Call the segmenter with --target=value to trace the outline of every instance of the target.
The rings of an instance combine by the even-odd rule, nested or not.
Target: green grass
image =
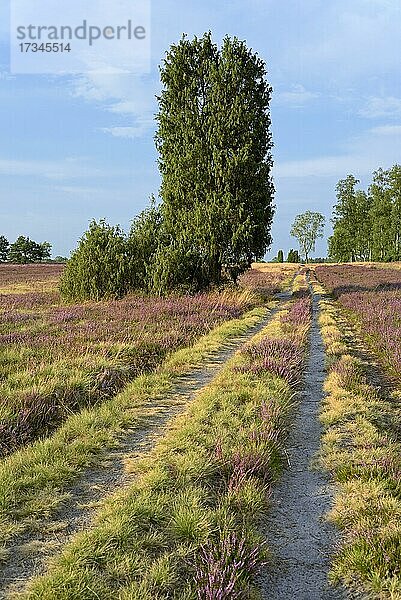
[[[2,399],[0,410],[0,456],[4,456],[31,442],[52,432],[73,412],[77,412],[114,396],[140,374],[151,372],[169,355],[177,349],[190,346],[216,326],[263,304],[260,296],[248,290],[228,289],[201,294],[191,297],[152,298],[130,295],[120,301],[95,303],[91,302],[69,306],[62,305],[58,295],[49,289],[45,292],[0,294],[0,395]]]
[[[202,338],[190,348],[180,350],[170,355],[156,372],[138,377],[123,392],[99,405],[73,415],[50,437],[18,451],[0,462],[0,543],[4,544],[24,528],[38,526],[43,518],[49,516],[62,501],[65,496],[65,490],[84,468],[100,461],[106,450],[115,446],[124,431],[144,428],[155,413],[160,400],[174,402],[174,396],[169,396],[178,376],[185,374],[194,366],[205,360],[231,338],[245,332],[266,314],[266,309],[258,308],[237,319],[224,323]]]
[[[257,528],[261,517],[268,507],[270,485],[277,479],[283,462],[281,446],[294,399],[294,389],[288,383],[266,371],[257,375],[240,369],[250,362],[247,353],[237,353],[215,379],[191,403],[185,413],[176,418],[151,453],[130,463],[130,468],[137,476],[134,484],[118,492],[104,502],[97,514],[94,527],[77,535],[66,547],[45,576],[33,581],[23,598],[49,600],[91,600],[96,598],[125,600],[192,599],[204,597],[199,592],[205,573],[216,577],[221,588],[234,576],[236,588],[242,590],[243,597],[255,597],[247,567],[234,569],[234,554],[241,551],[239,543],[232,541],[235,535],[244,545],[246,558],[255,552],[259,561],[266,555]],[[282,325],[281,318],[286,311],[280,311],[257,338],[267,337],[289,334],[288,325]],[[268,420],[263,414],[262,406],[268,407]],[[176,357],[170,364],[176,368],[180,361]],[[234,545],[235,553],[224,550]],[[222,571],[215,571],[221,562]]]
[[[378,390],[369,385],[366,375],[369,365],[360,361],[353,353],[353,342],[344,314],[332,300],[326,298],[321,301],[321,316],[320,321],[330,369],[325,385],[327,395],[321,413],[321,420],[326,429],[322,442],[322,465],[331,472],[337,484],[337,491],[334,504],[329,517],[342,531],[342,541],[333,563],[331,575],[334,581],[340,581],[353,590],[363,591],[366,597],[395,600],[401,598],[401,445],[399,438],[401,422],[401,413],[396,390],[392,398],[383,398]]]

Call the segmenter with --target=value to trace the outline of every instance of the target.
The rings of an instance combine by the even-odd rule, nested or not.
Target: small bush
[[[112,227],[103,220],[91,222],[88,230],[83,236],[67,264],[61,280],[60,289],[62,297],[67,301],[80,300],[98,300],[106,298],[119,298],[126,294],[131,285],[132,275],[132,261],[129,255],[126,238],[118,226]]]

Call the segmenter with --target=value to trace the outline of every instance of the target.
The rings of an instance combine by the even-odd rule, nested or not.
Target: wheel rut
[[[328,582],[328,573],[330,566],[330,557],[335,549],[338,539],[335,528],[325,520],[325,515],[330,508],[333,496],[333,489],[324,473],[312,468],[320,446],[321,428],[318,418],[319,406],[324,396],[323,387],[325,376],[325,356],[324,347],[318,323],[319,305],[319,296],[313,295],[313,314],[309,342],[309,354],[306,366],[302,396],[287,443],[289,463],[287,469],[273,491],[271,508],[262,528],[272,554],[271,562],[260,576],[259,582],[263,598],[267,600],[339,600],[347,597],[344,591],[332,588]]]

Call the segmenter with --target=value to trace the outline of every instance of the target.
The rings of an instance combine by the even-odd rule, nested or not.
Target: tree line
[[[329,259],[338,262],[370,261],[387,262],[401,260],[401,165],[396,164],[392,168],[385,170],[381,168],[374,172],[372,182],[367,191],[357,188],[360,181],[351,175],[339,182],[336,188],[337,202],[334,207],[333,214],[333,234],[329,239]]]
[[[271,88],[267,80],[266,66],[262,59],[237,38],[225,38],[220,49],[213,41],[210,32],[201,37],[190,40],[185,36],[168,51],[160,70],[163,88],[158,100],[156,145],[159,155],[159,168],[161,175],[160,203],[154,202],[135,219],[128,234],[104,221],[93,221],[69,260],[60,286],[65,299],[119,297],[131,290],[139,290],[161,295],[173,290],[192,292],[229,280],[233,281],[256,260],[262,258],[271,243],[270,229],[274,212],[273,197],[270,115]]]
[[[20,264],[43,262],[50,259],[52,246],[48,241],[38,243],[28,237],[20,235],[15,242],[10,244],[6,237],[0,234],[0,263],[5,262]]]
[[[271,262],[276,263],[285,263],[283,262],[292,263],[300,263],[301,261],[300,255],[298,251],[299,250],[290,249],[288,252],[286,259],[284,256],[284,252],[283,250],[279,250],[276,257],[273,258]]]

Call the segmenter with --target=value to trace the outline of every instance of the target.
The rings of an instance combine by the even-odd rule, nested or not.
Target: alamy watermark
[[[103,0],[70,0],[66,7],[57,0],[42,0],[38,3],[34,3],[30,0],[11,0],[11,73],[47,73],[60,74],[93,72],[98,73],[141,73],[150,71],[150,0],[115,0],[106,4]]]

